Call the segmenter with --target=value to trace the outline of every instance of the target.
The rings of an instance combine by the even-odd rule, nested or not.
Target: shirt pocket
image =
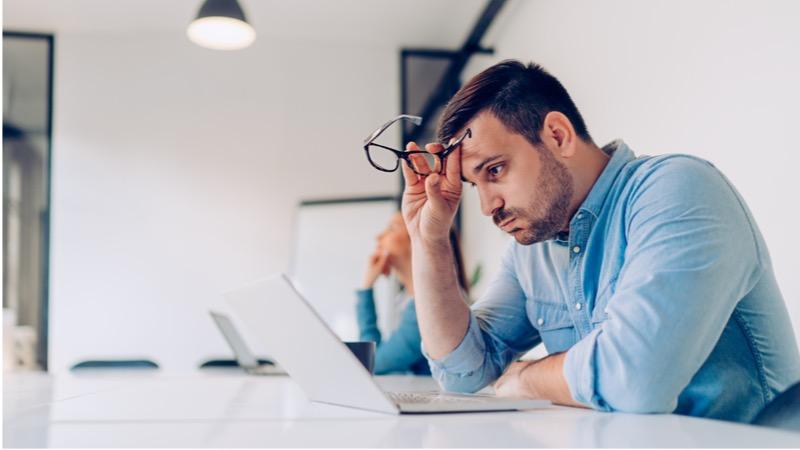
[[[534,300],[528,303],[529,309],[529,316],[534,326],[538,331],[548,353],[555,353],[565,351],[577,342],[577,333],[567,308],[563,303],[556,303]]]

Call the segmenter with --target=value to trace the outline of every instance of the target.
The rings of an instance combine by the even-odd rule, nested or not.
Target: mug
[[[373,374],[374,370],[376,345],[374,341],[349,341],[351,342],[343,342],[357,358],[370,374]]]

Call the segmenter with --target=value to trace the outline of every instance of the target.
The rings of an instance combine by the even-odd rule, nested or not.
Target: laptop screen
[[[246,368],[254,368],[259,365],[258,361],[249,349],[230,318],[223,314],[212,311],[210,313],[215,322],[234,353],[239,365]]]

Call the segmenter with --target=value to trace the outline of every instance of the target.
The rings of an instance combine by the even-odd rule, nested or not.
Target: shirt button
[[[578,252],[579,254],[581,250],[580,246],[574,246],[572,250],[573,250],[573,252],[577,254]]]
[[[575,306],[576,310],[581,310],[582,306],[583,305],[579,302],[575,304]]]
[[[543,318],[542,318],[540,318],[537,320],[537,324],[541,326],[542,324],[543,326],[544,320]]]
[[[580,213],[577,215],[577,219],[582,219],[583,215],[584,214]]]
[[[609,311],[607,307],[604,309],[604,313],[607,314],[608,314]]]

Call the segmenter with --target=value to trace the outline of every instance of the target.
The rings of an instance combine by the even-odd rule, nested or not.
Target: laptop
[[[408,392],[396,393],[383,391],[357,358],[333,332],[298,291],[286,275],[277,274],[223,295],[233,311],[252,336],[270,344],[272,355],[313,401],[392,414],[482,411],[504,411],[541,408],[550,405],[549,401],[497,397],[489,394],[458,394],[439,392]]]
[[[256,375],[286,375],[286,371],[274,364],[260,362],[254,355],[247,346],[242,337],[229,317],[221,313],[213,311],[209,311],[211,316],[231,348],[239,365],[249,374]]]

